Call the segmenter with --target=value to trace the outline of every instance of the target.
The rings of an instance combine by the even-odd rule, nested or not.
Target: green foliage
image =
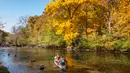
[[[9,33],[6,32],[0,29],[0,45],[4,44],[3,45],[6,43],[6,37],[7,37]]]
[[[124,41],[120,40],[116,40],[114,44],[113,43],[113,48],[116,50],[118,50],[122,48],[123,43],[122,42]]]
[[[130,50],[130,38],[128,38],[124,41],[126,42],[123,42],[122,49],[123,47],[123,51],[125,51]]]
[[[103,47],[104,45],[104,43],[103,42],[99,40],[94,40],[96,41],[92,40],[94,41],[89,40],[85,40],[84,42],[83,40],[83,46],[87,46],[86,47],[91,49]]]
[[[109,36],[107,34],[102,36],[97,36],[96,38],[92,37],[94,38],[89,38],[89,37],[86,39],[82,40],[82,45],[88,48],[92,49],[96,48],[97,49],[98,48],[106,50],[114,50],[125,51],[130,50],[130,38],[120,38],[120,40],[118,36],[118,38],[116,37],[111,36],[113,35]]]

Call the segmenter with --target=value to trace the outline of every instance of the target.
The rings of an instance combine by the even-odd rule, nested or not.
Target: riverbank
[[[0,45],[0,47],[17,47],[30,48],[66,48],[66,46],[61,45],[63,46],[55,45]]]
[[[93,51],[98,52],[103,52],[108,53],[106,52],[111,53],[130,53],[130,49],[126,50],[122,49],[116,49],[112,48],[112,49],[104,47],[102,47],[90,48],[85,46],[81,46],[77,48],[78,47],[74,47],[70,46],[69,51],[74,51],[87,52],[95,52]],[[56,49],[59,50],[57,49],[62,50],[60,49],[67,51],[68,49],[68,47],[64,46],[50,45],[29,45],[23,46],[19,45],[15,46],[17,45],[8,45],[4,46],[0,46],[1,47],[13,47],[17,48],[15,47],[20,48],[38,48],[51,49]]]
[[[10,73],[7,68],[3,66],[1,62],[0,63],[0,73]]]

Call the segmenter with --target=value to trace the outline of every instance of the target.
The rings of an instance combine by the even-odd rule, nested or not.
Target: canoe
[[[59,68],[62,70],[66,70],[66,62],[64,65],[58,64],[54,59],[54,64]]]

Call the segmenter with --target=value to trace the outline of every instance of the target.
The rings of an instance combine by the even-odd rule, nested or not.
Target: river
[[[53,63],[53,61],[49,61],[50,58],[54,57],[56,53],[58,53],[64,57],[65,57],[68,62],[68,65],[66,73],[130,73],[130,54],[111,53],[97,52],[67,52],[63,50],[53,49],[34,48],[17,48],[1,47],[0,50],[0,62],[3,62],[4,66],[6,66],[10,72],[11,73],[62,73],[58,68],[57,69]],[[43,72],[43,70],[39,70],[39,67],[40,65],[44,65],[45,68]],[[36,60],[35,62],[31,62],[31,60]]]

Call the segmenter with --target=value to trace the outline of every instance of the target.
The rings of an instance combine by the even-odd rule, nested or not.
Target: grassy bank
[[[0,63],[0,73],[10,73],[7,68],[2,65],[2,63]]]

